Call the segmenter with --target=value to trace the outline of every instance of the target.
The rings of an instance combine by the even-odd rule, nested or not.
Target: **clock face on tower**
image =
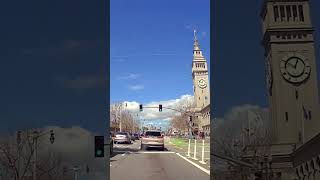
[[[293,83],[295,84],[304,82],[309,77],[311,70],[311,68],[306,58],[303,57],[298,55],[289,55],[291,56],[287,56],[282,59],[280,65],[280,70],[282,75],[285,80],[291,83]]]
[[[203,89],[204,88],[208,85],[207,84],[205,80],[206,79],[200,79],[198,82],[198,86]]]

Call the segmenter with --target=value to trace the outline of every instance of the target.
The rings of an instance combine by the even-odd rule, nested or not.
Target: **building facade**
[[[193,121],[193,125],[197,132],[198,131],[202,131],[208,133],[206,134],[210,134],[210,93],[208,69],[207,61],[203,55],[198,39],[196,35],[196,31],[194,31],[194,47],[193,51],[192,70],[193,87],[194,93],[194,106],[193,110],[195,115],[194,114]]]
[[[272,144],[262,148],[267,152],[261,155],[262,159],[259,163],[263,168],[261,171],[262,176],[272,180],[274,179],[285,180],[313,180],[320,179],[320,135],[318,86],[315,51],[314,33],[314,29],[312,25],[310,13],[310,4],[309,0],[265,0],[261,11],[263,39],[262,43],[265,49],[265,58],[266,62],[269,106],[270,118],[272,125]],[[257,150],[254,152],[248,153],[247,160],[252,159],[256,156]]]

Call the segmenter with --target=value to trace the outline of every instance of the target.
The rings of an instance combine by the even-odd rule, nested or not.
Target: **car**
[[[160,148],[162,150],[164,150],[164,137],[161,132],[162,131],[154,130],[149,130],[145,132],[144,136],[141,137],[141,150],[145,150],[149,148],[149,147]]]
[[[133,135],[135,140],[139,140],[140,138],[139,134],[138,133],[134,133]]]
[[[112,133],[110,133],[110,155],[113,154],[113,147],[114,141],[113,140]]]
[[[130,137],[131,140],[134,141],[135,141],[135,138],[133,134],[131,133],[129,133]]]
[[[129,133],[127,132],[117,132],[114,139],[114,143],[126,143],[131,144],[131,138]]]

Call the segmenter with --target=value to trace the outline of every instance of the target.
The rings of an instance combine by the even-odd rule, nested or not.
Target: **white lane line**
[[[210,175],[210,170],[208,170],[195,163],[183,156],[178,153],[175,153],[182,158],[190,163],[195,166],[209,175]]]
[[[142,151],[140,152],[135,152],[138,154],[172,154],[176,152],[167,151],[163,151],[165,152],[161,151],[154,151],[156,152],[150,151]]]

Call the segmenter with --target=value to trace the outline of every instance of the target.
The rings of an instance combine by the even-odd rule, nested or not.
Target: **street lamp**
[[[34,150],[33,150],[34,155],[34,159],[33,174],[33,180],[36,180],[37,179],[36,174],[37,157],[37,144],[38,138],[42,137],[43,136],[50,133],[50,139],[49,139],[52,145],[54,142],[54,138],[55,140],[53,130],[49,130],[51,131],[41,133],[36,130],[33,131],[33,137],[32,135],[34,146]]]

